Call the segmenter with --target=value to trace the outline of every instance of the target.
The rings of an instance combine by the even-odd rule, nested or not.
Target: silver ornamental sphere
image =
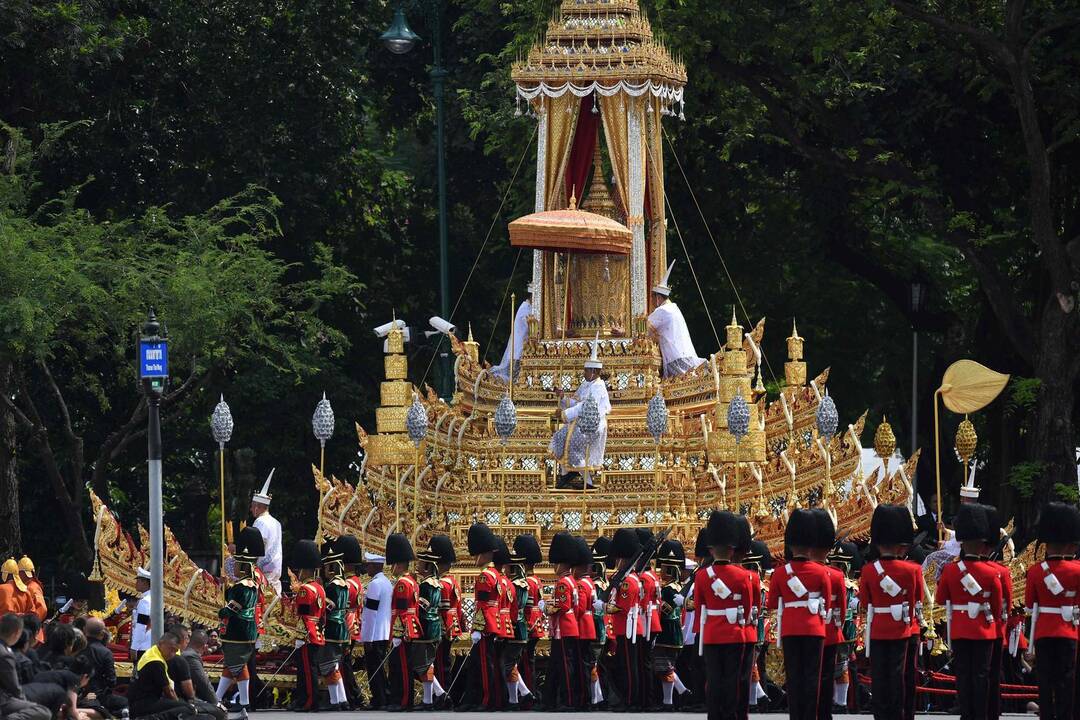
[[[577,426],[585,435],[590,436],[596,433],[599,428],[601,418],[597,402],[592,396],[588,396],[583,403],[582,409],[577,419]]]
[[[728,415],[728,430],[735,438],[737,443],[749,433],[750,416],[749,407],[745,399],[742,395],[736,395],[729,404]]]
[[[835,435],[838,427],[838,412],[834,401],[827,393],[821,400],[816,412],[816,419],[819,435],[828,439]]]
[[[659,443],[661,437],[667,429],[668,413],[665,400],[658,388],[656,393],[650,400],[647,407],[646,422],[648,432],[654,437],[654,441]]]
[[[312,427],[314,435],[321,443],[325,443],[333,435],[335,424],[335,417],[330,403],[326,397],[324,392],[322,398],[318,403],[312,417]]]
[[[406,419],[406,429],[410,439],[417,448],[420,444],[426,436],[428,424],[427,412],[424,406],[420,402],[415,394],[414,399],[407,412]]]
[[[214,409],[210,421],[213,436],[215,440],[219,445],[223,445],[230,440],[234,428],[234,424],[230,409],[228,405],[224,400],[222,395],[220,400]]]
[[[517,423],[516,407],[511,399],[508,395],[504,395],[498,404],[495,411],[494,418],[494,422],[495,430],[501,441],[505,445],[510,436],[514,433]]]

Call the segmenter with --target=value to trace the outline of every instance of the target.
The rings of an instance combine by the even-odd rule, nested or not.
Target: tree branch
[[[1000,274],[992,268],[980,249],[965,240],[963,244],[963,250],[967,259],[979,278],[980,287],[998,318],[1002,329],[1018,354],[1033,368],[1035,364],[1037,343],[1032,323],[1020,312],[1018,304],[1013,294],[1002,280]]]
[[[1026,4],[1024,0],[1008,0],[1006,4],[1005,15],[1005,22],[1006,36],[1014,48],[1019,46],[1020,31]]]
[[[904,0],[889,0],[890,4],[902,14],[931,26],[937,29],[966,37],[977,47],[993,58],[1000,62],[1007,63],[1012,59],[1012,54],[1006,44],[993,34],[983,28],[949,19],[942,16],[927,12]]]
[[[1070,16],[1044,26],[1033,33],[1024,46],[1021,53],[1021,64],[1026,67],[1029,65],[1031,56],[1039,40],[1052,33],[1076,24],[1080,24],[1080,16]]]
[[[6,393],[0,395],[0,399],[5,407],[11,411],[25,431],[32,433],[36,431],[36,426],[11,399]]]

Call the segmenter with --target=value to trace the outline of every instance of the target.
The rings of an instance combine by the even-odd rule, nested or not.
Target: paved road
[[[628,717],[623,713],[557,713],[523,712],[509,714],[505,716],[523,720],[614,720]],[[388,720],[401,718],[401,713],[379,712],[335,712],[314,714],[314,717],[324,720]],[[275,711],[262,711],[251,716],[251,720],[297,720],[305,714]],[[703,717],[703,713],[696,715],[680,713],[673,715],[640,713],[629,715],[635,720],[643,720],[653,718]],[[429,713],[433,716],[462,718],[464,720],[492,717],[490,713],[441,713]],[[786,714],[750,714],[751,720],[779,720],[787,717]],[[873,720],[871,715],[835,715],[836,720]],[[957,715],[925,715],[936,720],[952,720]],[[1035,719],[1035,715],[1004,715],[1001,717],[1017,719],[1026,718]]]

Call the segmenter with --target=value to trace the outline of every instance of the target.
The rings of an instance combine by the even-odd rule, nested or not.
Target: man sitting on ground
[[[51,712],[43,706],[27,701],[23,694],[16,670],[15,656],[10,647],[20,638],[23,631],[23,620],[13,612],[0,617],[0,715],[7,720],[49,720]]]
[[[107,646],[107,633],[104,621],[96,617],[88,617],[84,630],[88,643],[85,654],[94,668],[87,689],[101,705],[114,715],[119,715],[129,704],[124,696],[115,693],[116,677],[114,658],[112,653]]]
[[[127,696],[132,717],[142,717],[153,714],[158,716],[159,720],[171,720],[194,716],[196,711],[193,705],[178,698],[168,671],[168,661],[178,654],[181,639],[171,631],[166,631],[156,643],[140,655],[137,669],[139,673],[129,686]]]
[[[213,717],[219,720],[224,720],[226,716],[226,711],[218,706],[217,702],[207,702],[197,698],[189,663],[182,653],[187,649],[190,638],[190,630],[184,625],[178,623],[170,626],[169,631],[176,635],[179,641],[177,654],[167,661],[168,673],[173,682],[178,698],[191,704],[200,715]]]
[[[182,658],[186,661],[196,698],[219,709],[224,715],[224,710],[217,701],[214,687],[211,683],[202,660],[202,656],[205,652],[208,641],[208,633],[202,629],[194,629],[191,633],[188,645],[181,653]]]

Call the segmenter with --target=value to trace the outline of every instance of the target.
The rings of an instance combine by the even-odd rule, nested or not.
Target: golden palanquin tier
[[[665,46],[655,40],[650,24],[635,0],[615,0],[611,2],[563,2],[559,11],[550,21],[544,37],[530,49],[525,59],[515,63],[512,69],[512,79],[521,87],[534,87],[540,84],[556,86],[570,82],[580,85],[598,81],[603,84],[622,81],[633,85],[648,81],[672,88],[681,88],[686,82],[686,67],[673,59]]]
[[[512,536],[530,530],[545,545],[556,532],[566,529],[591,539],[624,526],[671,528],[672,534],[690,545],[711,509],[736,507],[750,517],[758,536],[780,555],[786,516],[792,507],[823,504],[835,514],[840,531],[854,538],[867,538],[872,511],[878,502],[909,503],[917,455],[879,481],[860,472],[862,416],[826,441],[817,435],[816,412],[828,379],[827,369],[807,384],[788,384],[782,389],[783,399],[768,402],[760,385],[753,387],[757,365],[753,349],[762,345],[764,320],[745,335],[734,325],[725,348],[695,370],[677,378],[660,379],[660,351],[648,335],[601,340],[599,348],[612,405],[603,467],[594,468],[594,488],[583,490],[556,489],[557,468],[547,446],[556,429],[557,387],[572,392],[578,385],[589,342],[527,339],[513,393],[517,414],[517,427],[505,443],[495,434],[494,408],[507,393],[507,385],[453,337],[457,391],[449,405],[428,389],[420,399],[428,413],[428,433],[418,449],[401,432],[372,435],[357,427],[366,460],[359,486],[315,474],[324,497],[319,519],[326,533],[354,533],[368,550],[381,549],[389,532],[405,532],[421,547],[433,533],[449,533],[464,555],[465,534],[470,523],[480,519]],[[737,444],[727,428],[728,405],[737,393],[749,400],[750,432]],[[646,405],[659,389],[670,413],[667,427],[658,444],[646,429]]]

